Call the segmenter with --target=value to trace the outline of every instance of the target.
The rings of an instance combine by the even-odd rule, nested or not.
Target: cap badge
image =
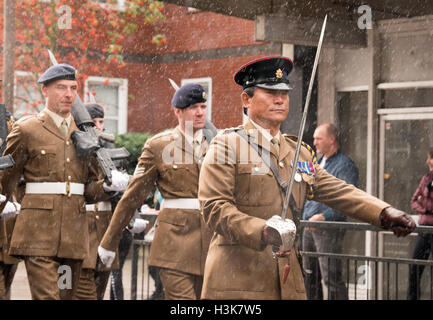
[[[278,69],[275,74],[276,78],[281,79],[283,77],[283,73],[281,69]]]
[[[203,91],[202,96],[203,99],[206,99],[206,92]]]

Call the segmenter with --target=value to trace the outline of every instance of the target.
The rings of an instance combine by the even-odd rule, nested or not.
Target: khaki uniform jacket
[[[16,220],[16,215],[12,216],[6,217],[0,217],[0,262],[7,264],[14,264],[20,262],[20,260],[16,258],[9,255],[8,254],[10,243],[11,238],[13,230]],[[21,203],[22,197],[22,191],[23,187],[19,187],[15,191],[13,195],[14,201]],[[13,117],[7,122],[8,132],[11,132],[13,124]],[[3,173],[3,171],[0,171],[0,177]]]
[[[108,271],[114,269],[118,269],[119,267],[117,249],[116,252],[116,256],[114,261],[110,268],[108,268],[99,260],[97,250],[98,246],[102,239],[104,234],[108,227],[112,216],[112,211],[87,211],[86,213],[87,217],[89,234],[89,254],[85,258],[83,262],[82,267],[83,268],[91,269],[99,271]]]
[[[10,245],[9,254],[19,256],[55,256],[63,258],[83,259],[87,253],[89,244],[87,223],[85,211],[85,199],[90,203],[106,199],[110,196],[104,192],[102,186],[103,180],[97,181],[96,168],[87,160],[82,160],[77,157],[74,146],[70,138],[71,133],[78,129],[72,120],[69,129],[68,138],[64,137],[60,130],[48,114],[42,112],[36,115],[23,118],[17,121],[7,139],[7,145],[4,155],[11,154],[15,161],[15,167],[5,171],[2,177],[0,192],[8,197],[16,188],[19,178],[23,175],[26,182],[69,182],[85,184],[85,196],[79,195],[43,194],[25,194],[21,203],[21,210],[16,220]]]
[[[192,146],[184,140],[186,139],[178,127],[172,131],[162,133],[148,140],[144,147],[135,172],[124,195],[117,206],[109,227],[102,241],[101,246],[106,249],[111,250],[117,248],[123,230],[137,209],[156,184],[164,199],[197,198],[200,165],[193,157]],[[154,239],[152,243],[148,264],[154,266],[173,269],[196,275],[202,275],[207,252],[212,232],[205,225],[199,210],[163,208],[159,213]],[[204,141],[202,149],[202,157],[207,150],[208,142]]]
[[[255,150],[249,148],[247,142],[233,130],[226,130],[214,138],[203,163],[199,183],[199,197],[205,221],[215,232],[211,242],[206,262],[202,295],[203,299],[306,299],[303,276],[299,262],[293,251],[290,255],[291,269],[285,284],[282,283],[283,268],[288,259],[273,259],[271,246],[265,246],[262,242],[262,233],[266,220],[275,215],[281,215],[284,196],[271,171],[264,163]],[[309,183],[314,187],[314,199],[354,218],[379,226],[379,216],[381,211],[389,205],[336,178],[317,166],[315,175],[302,174],[302,181],[294,183],[292,192],[298,208],[303,208]],[[271,157],[282,179],[288,182],[291,172],[291,164],[296,148],[296,141],[284,136],[281,140],[278,161],[276,150],[267,143],[267,148],[261,134],[256,131],[252,123],[248,121],[245,125],[246,131],[255,142],[271,151]],[[312,154],[302,146],[299,161],[312,161]],[[290,208],[286,218],[293,218]]]

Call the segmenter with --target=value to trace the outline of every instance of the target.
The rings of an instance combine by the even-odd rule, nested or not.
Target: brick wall
[[[154,25],[140,25],[138,31],[123,42],[126,66],[120,69],[115,68],[104,73],[101,60],[93,60],[87,65],[83,65],[78,68],[80,72],[89,76],[124,78],[128,79],[128,132],[148,132],[155,133],[177,125],[177,121],[172,111],[171,101],[174,91],[167,78],[171,78],[180,85],[182,79],[208,77],[212,78],[212,120],[218,128],[237,126],[242,122],[242,113],[240,101],[241,88],[234,83],[233,74],[244,63],[263,56],[282,53],[279,45],[254,41],[254,25],[253,21],[207,12],[188,13],[188,8],[167,4],[163,12],[167,19]],[[151,43],[152,36],[157,32],[165,33],[167,40],[166,45],[156,46]],[[94,43],[94,49],[99,50],[103,47],[101,43]]]
[[[147,46],[151,51],[144,52],[159,55],[169,55],[175,53],[192,51],[200,53],[206,51],[211,58],[206,57],[190,61],[186,58],[178,59],[172,56],[173,62],[161,64],[130,64],[121,71],[129,74],[129,93],[135,97],[129,100],[128,113],[128,131],[146,131],[155,133],[178,124],[172,110],[171,101],[174,91],[167,78],[173,79],[179,86],[182,79],[208,77],[212,78],[212,121],[219,128],[225,128],[239,125],[242,121],[242,110],[240,100],[241,88],[233,82],[233,75],[240,66],[249,61],[263,56],[282,53],[278,50],[269,51],[269,47],[260,42],[254,42],[254,21],[236,18],[208,12],[188,13],[187,8],[171,5],[166,5],[165,13],[167,17],[166,21],[157,25],[167,38],[167,44],[158,48]],[[219,59],[217,50],[224,48],[236,48],[236,54],[229,57],[225,56]],[[258,45],[257,54],[246,56],[242,47],[254,47]]]

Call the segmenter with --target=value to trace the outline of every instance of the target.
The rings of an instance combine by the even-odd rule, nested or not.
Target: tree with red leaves
[[[43,99],[39,87],[35,85],[41,71],[49,67],[50,63],[47,49],[51,50],[59,61],[64,61],[80,70],[82,65],[87,65],[87,70],[109,77],[112,70],[123,68],[125,64],[123,57],[123,45],[126,37],[137,31],[140,24],[145,25],[151,24],[166,19],[162,13],[164,6],[161,2],[150,0],[127,0],[121,8],[116,0],[97,1],[75,0],[21,0],[16,2],[15,18],[16,26],[15,68],[27,72],[25,77],[20,77],[15,97],[15,108],[19,107],[23,114],[39,112],[43,107]],[[149,42],[158,45],[164,44],[166,40],[163,34],[155,34]],[[77,73],[80,81],[86,80],[87,76],[82,73]],[[0,17],[0,29],[3,29],[3,17]],[[3,35],[1,31],[0,38],[2,42]]]

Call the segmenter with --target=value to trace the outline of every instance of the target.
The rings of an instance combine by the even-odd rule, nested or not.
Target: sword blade
[[[48,52],[50,60],[53,65],[57,65],[58,63],[54,55],[51,51],[51,50],[48,49]]]
[[[176,92],[179,88],[179,87],[172,79],[168,78],[169,81],[172,86],[175,90]]]
[[[303,116],[301,122],[298,135],[298,140],[295,155],[293,162],[292,169],[286,193],[281,217],[284,219],[286,218],[289,204],[290,196],[292,191],[294,180],[295,175],[297,171],[297,164],[299,157],[300,149],[307,116],[312,90],[314,80],[319,60],[322,45],[323,41],[327,18],[327,14],[324,19],[320,36],[315,57],[312,73],[310,80],[308,91],[304,108]]]

